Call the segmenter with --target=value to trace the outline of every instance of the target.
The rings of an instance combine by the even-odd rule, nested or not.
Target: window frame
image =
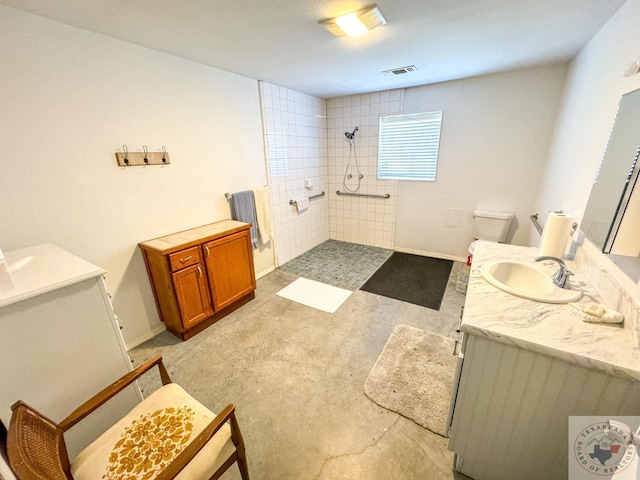
[[[435,182],[437,177],[437,169],[439,157],[443,112],[439,111],[403,114],[380,117],[379,122],[377,176],[379,180],[426,181]],[[423,144],[422,148],[416,146],[416,140]],[[408,134],[412,134],[412,138],[400,138]]]

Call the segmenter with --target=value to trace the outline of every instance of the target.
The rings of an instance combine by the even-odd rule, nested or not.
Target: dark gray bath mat
[[[440,259],[398,252],[394,252],[389,258],[369,279],[361,288],[362,290],[395,299],[422,306],[439,311],[453,264],[451,260]]]

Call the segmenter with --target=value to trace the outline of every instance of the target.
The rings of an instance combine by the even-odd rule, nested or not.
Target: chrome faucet
[[[561,259],[556,257],[550,256],[541,256],[534,259],[537,262],[546,260],[550,260],[554,261],[559,265],[559,269],[551,276],[552,280],[555,285],[561,288],[567,288],[566,283],[569,276],[574,274],[568,270],[565,262]]]

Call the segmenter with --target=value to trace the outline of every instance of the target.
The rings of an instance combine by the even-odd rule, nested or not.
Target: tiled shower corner
[[[334,240],[328,240],[279,267],[282,270],[306,278],[349,290],[358,290],[368,279],[392,254],[392,250],[371,246]]]

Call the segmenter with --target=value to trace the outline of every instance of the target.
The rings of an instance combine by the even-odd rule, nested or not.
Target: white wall
[[[536,207],[541,213],[561,208],[566,212],[576,214],[580,220],[587,202],[594,176],[608,136],[620,96],[640,87],[640,75],[624,78],[620,73],[624,65],[640,57],[640,0],[629,0],[588,44],[571,64],[556,131],[542,183]],[[594,249],[596,260],[607,270],[632,294],[636,301],[640,299],[640,259],[597,254]]]
[[[224,194],[266,184],[259,97],[256,81],[0,6],[0,140],[3,149],[0,158],[0,247],[6,251],[46,242],[54,243],[107,269],[107,284],[124,327],[124,338],[131,347],[163,328],[158,318],[137,243],[142,240],[230,217]],[[325,113],[324,101],[283,89],[271,90],[271,113],[297,138],[309,125],[316,129],[294,151],[296,173],[274,191],[274,213],[280,216],[284,262],[326,239],[329,200],[331,204],[330,237],[393,248],[392,225],[396,226],[395,249],[464,258],[471,238],[471,215],[474,208],[514,210],[518,221],[510,236],[514,244],[537,244],[528,216],[560,208],[581,216],[620,95],[640,86],[640,75],[626,79],[618,74],[623,65],[640,56],[640,0],[629,0],[571,64],[565,87],[565,66],[552,66],[407,89],[404,98],[404,113],[444,110],[440,166],[436,183],[397,182],[397,186],[377,183],[372,161],[377,155],[375,124],[384,92],[331,100]],[[398,188],[397,218],[393,201],[352,201],[339,205],[332,185],[340,185],[348,144],[339,136],[359,124],[363,129],[358,136],[368,185],[376,193]],[[113,153],[126,143],[133,152],[146,144],[153,151],[165,144],[173,162],[167,167],[118,168]],[[602,256],[597,259],[639,298],[640,260]],[[320,200],[308,216],[295,214],[288,204],[289,197],[310,193],[299,183],[309,175],[319,191],[327,187],[328,198]],[[256,272],[273,269],[273,250],[266,248],[256,254]],[[463,210],[461,228],[446,228],[447,207]],[[328,140],[323,145],[321,117],[328,114]],[[301,232],[313,232],[301,239]]]
[[[326,100],[281,87],[261,82],[263,122],[269,183],[271,190],[277,265],[281,265],[321,243],[329,238],[329,209],[327,185],[326,146]],[[325,196],[310,200],[309,206],[306,210],[298,211],[296,205],[289,204],[290,200],[317,195],[325,190]],[[305,179],[309,179],[312,187],[305,187]]]
[[[399,182],[396,240],[396,249],[447,258],[466,259],[468,247],[473,238],[473,210],[478,209],[509,211],[516,215],[508,239],[509,243],[524,245],[528,244],[535,199],[552,135],[566,74],[566,65],[557,65],[516,71],[406,89],[403,113],[444,111],[436,182]]]
[[[108,270],[106,282],[124,329],[125,342],[131,347],[161,328],[137,242],[230,217],[224,192],[242,190],[266,184],[258,88],[256,81],[0,6],[0,146],[0,209],[1,215],[0,246],[6,251],[41,243],[51,242]],[[165,145],[170,155],[171,166],[118,168],[114,153],[125,143],[132,152],[146,144],[152,152]],[[272,251],[264,251],[256,257],[257,273],[273,266]]]

